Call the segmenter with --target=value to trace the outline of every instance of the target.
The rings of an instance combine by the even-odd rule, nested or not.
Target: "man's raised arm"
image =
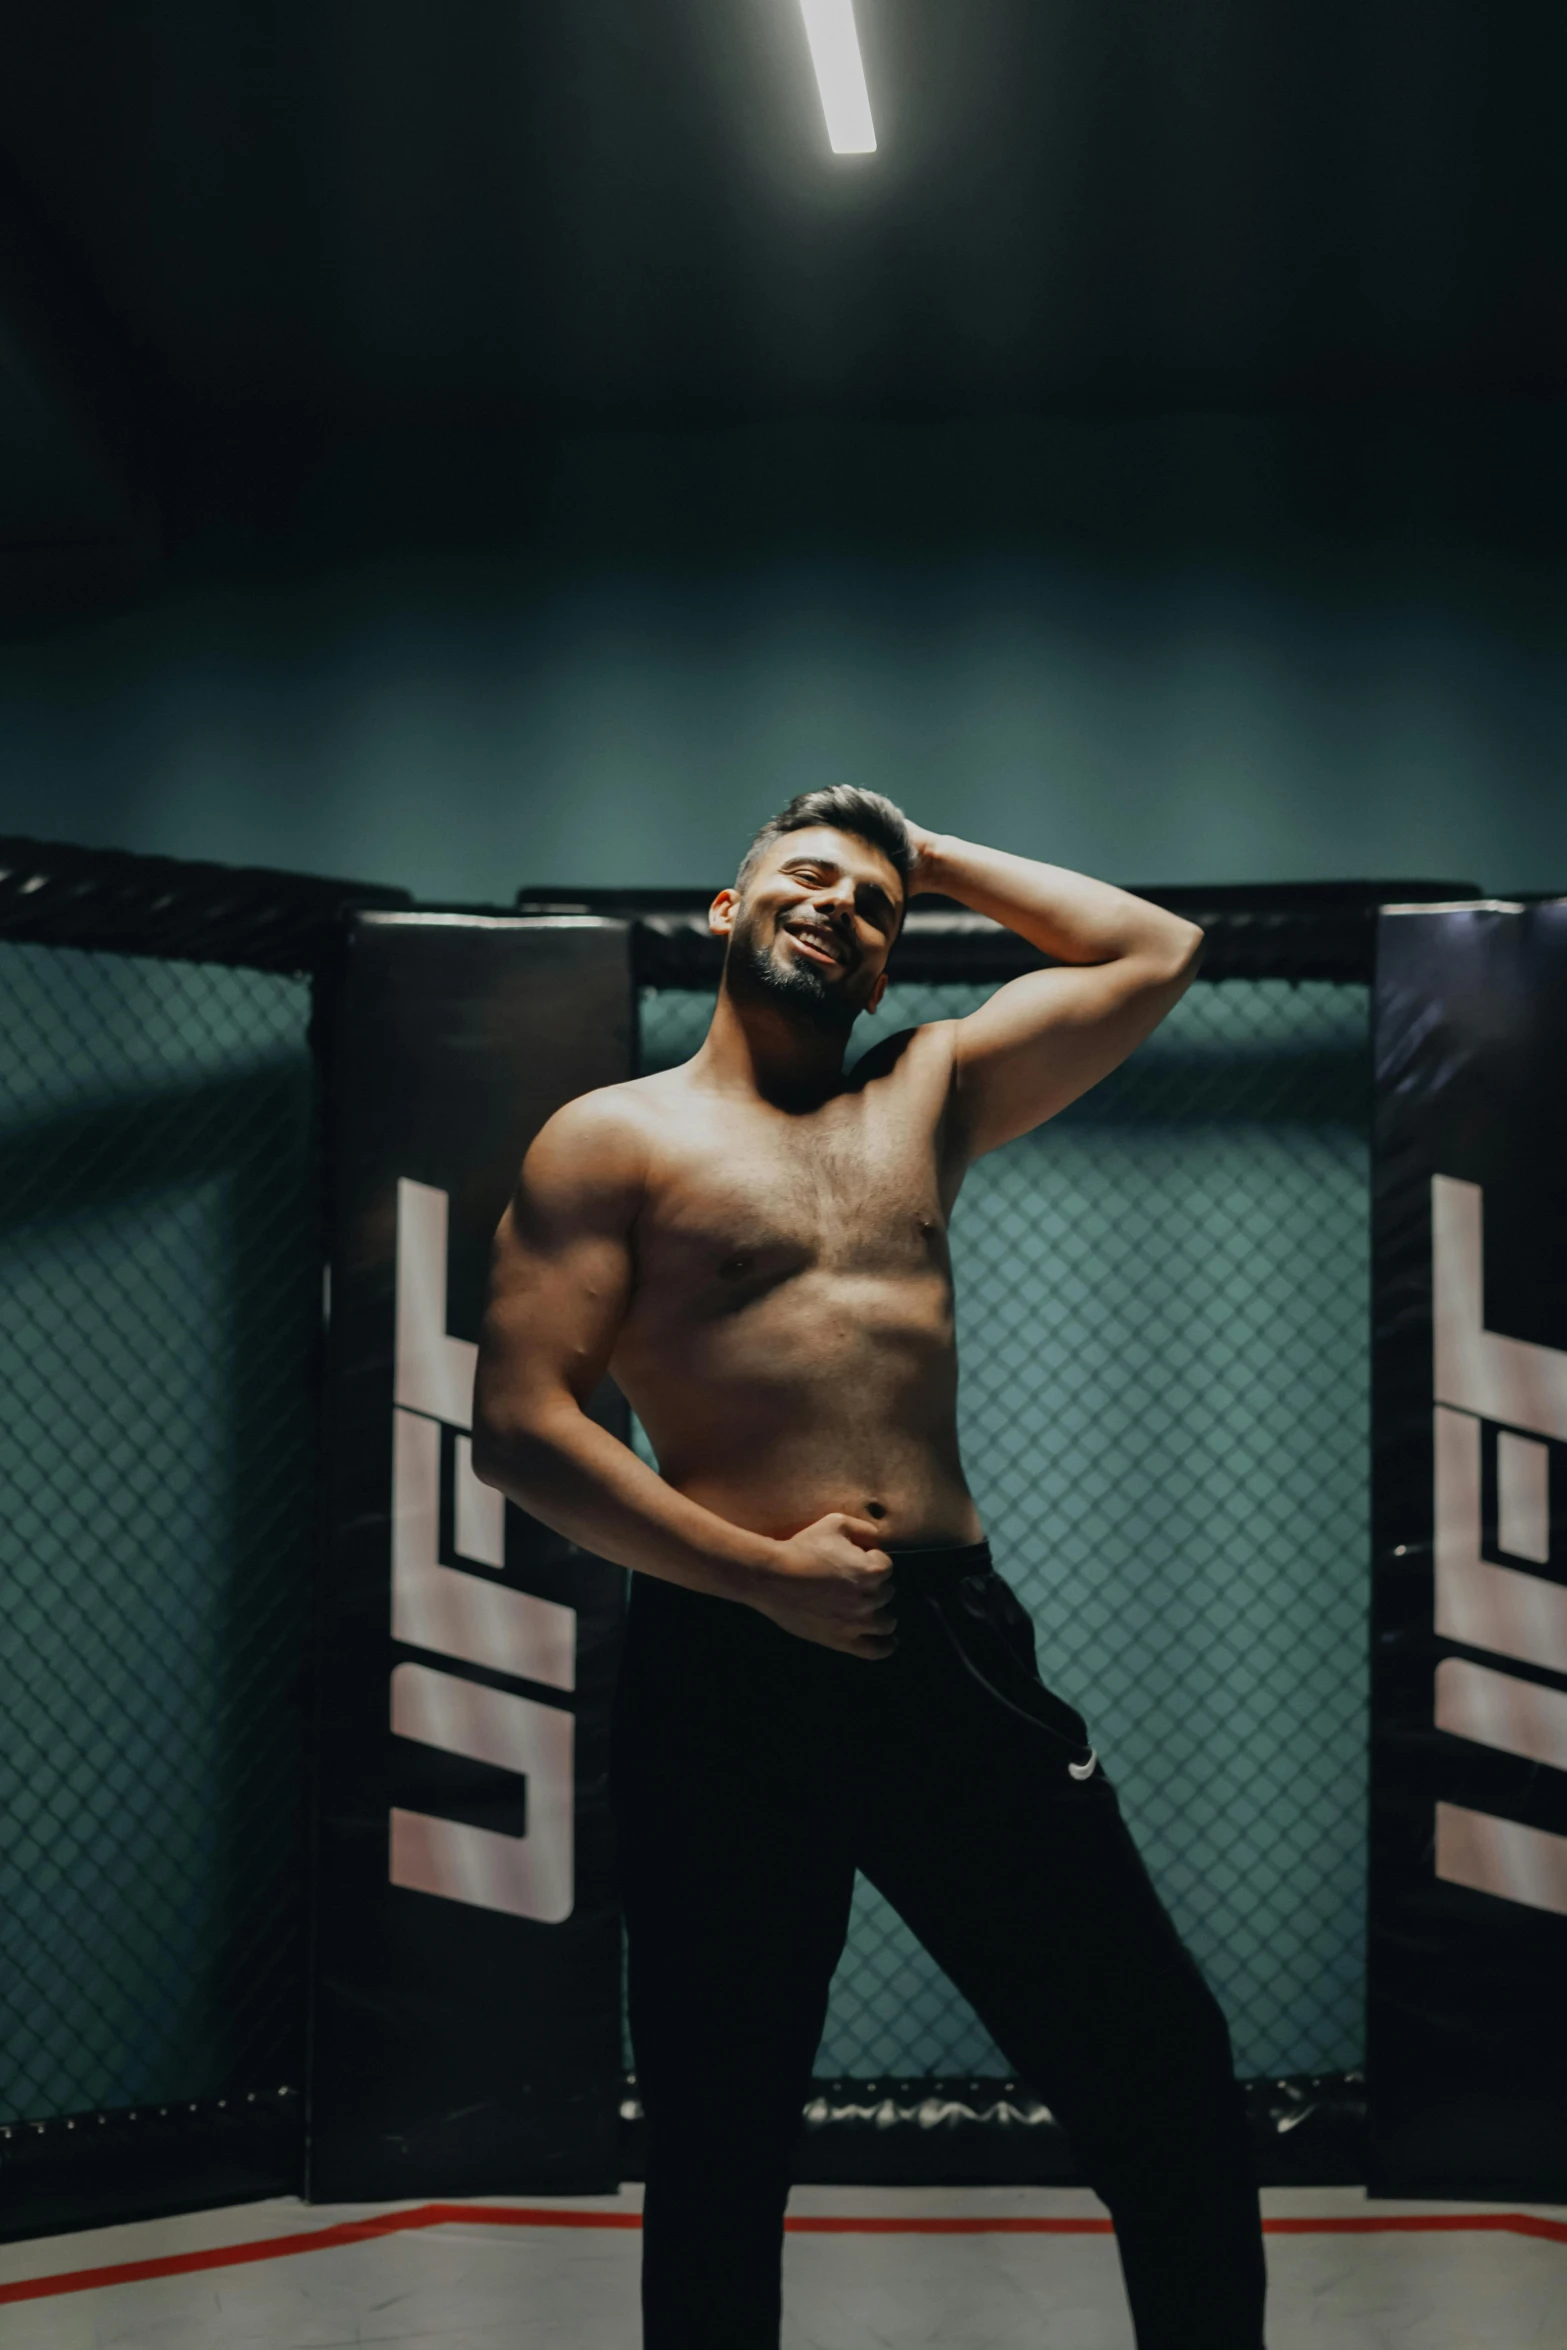
[[[891,1624],[886,1614],[889,1567],[872,1524],[835,1515],[782,1540],[738,1527],[679,1493],[588,1414],[585,1406],[607,1370],[632,1291],[631,1233],[644,1185],[645,1154],[635,1121],[606,1094],[584,1096],[551,1118],[530,1149],[494,1243],[489,1299],[479,1345],[473,1428],[474,1472],[532,1515],[598,1556],[686,1587],[749,1604],[797,1636],[871,1659],[891,1652]]]
[[[1056,959],[1056,968],[1026,974],[1002,986],[977,1012],[954,1024],[956,1136],[963,1158],[972,1159],[1041,1124],[1108,1074],[1151,1032],[1188,986],[1199,964],[1204,935],[1196,925],[1127,892],[1058,867],[909,826],[916,854],[909,892],[938,891],[993,919]]]

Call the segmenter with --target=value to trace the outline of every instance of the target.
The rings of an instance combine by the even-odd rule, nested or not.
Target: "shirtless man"
[[[763,828],[709,918],[728,949],[712,1027],[691,1062],[569,1103],[534,1141],[498,1235],[477,1379],[474,1454],[478,1474],[585,1549],[636,1570],[617,1705],[613,1775],[637,2075],[648,2124],[642,2296],[647,2350],[776,2350],[783,2215],[795,2142],[858,1866],[887,1896],[970,2001],[1008,2059],[1068,2127],[1082,2171],[1111,2209],[1140,2350],[1260,2350],[1263,2280],[1256,2197],[1224,2020],[1152,1891],[1079,1715],[1038,1680],[1031,1623],[993,1566],[959,1457],[949,1218],[969,1162],[1047,1120],[1121,1062],[1175,1003],[1195,971],[1202,933],[1169,912],[1076,874],[921,830],[883,798],[844,787],[803,795]],[[853,1020],[878,1004],[907,899],[937,890],[1013,929],[1056,961],[1003,986],[971,1016],[904,1031],[842,1069]],[[644,1423],[661,1467],[653,1472],[584,1409],[607,1370]]]

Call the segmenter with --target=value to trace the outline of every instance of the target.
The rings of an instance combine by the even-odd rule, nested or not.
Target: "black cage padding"
[[[1207,939],[1201,975],[1205,978],[1320,980],[1365,984],[1372,978],[1377,910],[1386,903],[1439,903],[1474,899],[1480,892],[1468,882],[1313,883],[1141,889],[1136,893],[1199,924]],[[706,925],[713,890],[564,890],[518,892],[517,912],[615,915],[634,921],[636,978],[644,986],[697,990],[716,985],[724,948]],[[1050,960],[1012,931],[947,899],[928,895],[915,901],[888,961],[893,983],[1001,982]]]
[[[298,2089],[287,2088],[0,2125],[0,2189],[5,2215],[0,2237],[7,2241],[295,2193],[303,2168],[304,2102]]]
[[[407,908],[414,900],[401,888],[0,836],[0,939],[300,973],[314,970],[352,907]]]

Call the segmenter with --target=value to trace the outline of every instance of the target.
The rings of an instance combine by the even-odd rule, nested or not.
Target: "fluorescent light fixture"
[[[808,41],[819,87],[831,147],[835,153],[872,153],[877,146],[851,0],[800,0]]]

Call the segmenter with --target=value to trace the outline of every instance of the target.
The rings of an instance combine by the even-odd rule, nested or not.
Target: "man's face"
[[[886,986],[885,967],[903,909],[903,885],[893,862],[871,843],[824,825],[787,834],[772,842],[740,892],[720,891],[710,915],[713,929],[729,939],[725,984],[742,1000],[765,1001],[823,1032],[846,1035],[861,1010],[874,1010]]]

